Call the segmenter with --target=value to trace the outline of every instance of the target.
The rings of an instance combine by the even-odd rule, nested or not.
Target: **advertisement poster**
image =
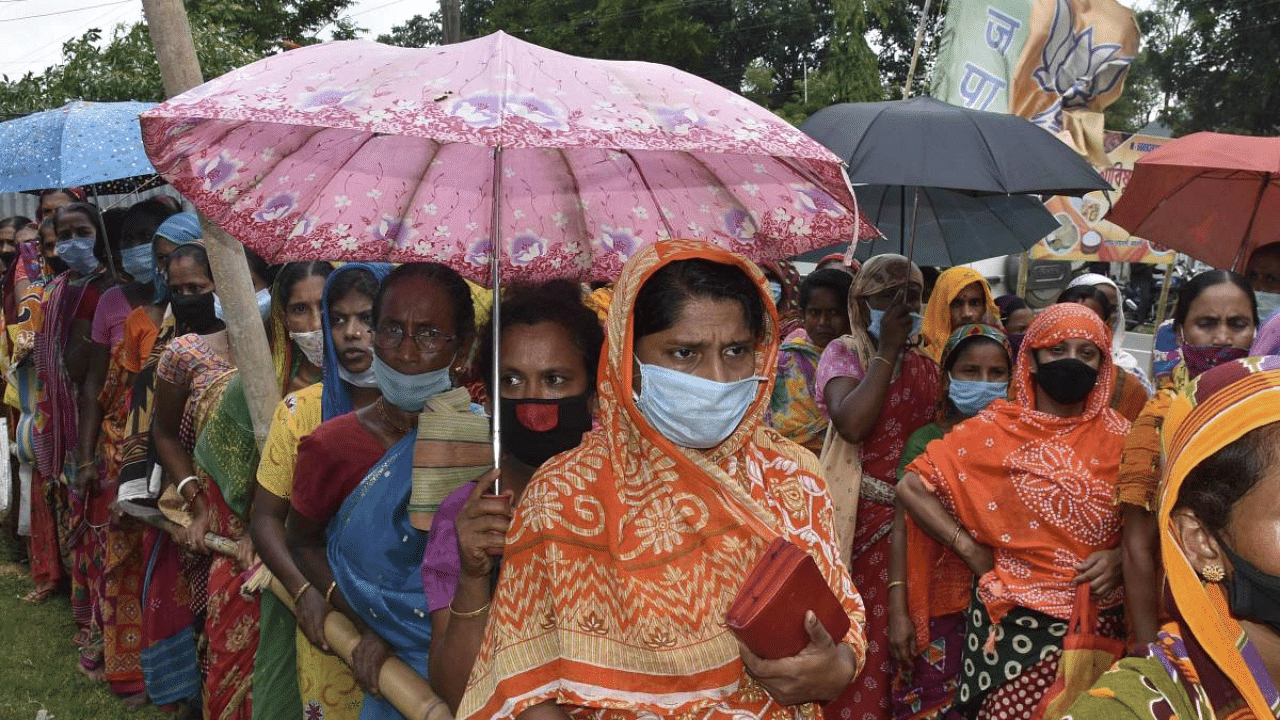
[[[1132,174],[1134,163],[1146,153],[1168,142],[1168,138],[1140,135],[1129,135],[1109,131],[1106,135],[1107,156],[1111,165],[1100,170],[1101,174],[1116,190],[1106,193],[1099,191],[1090,193],[1081,198],[1057,196],[1046,202],[1046,208],[1055,215],[1063,227],[1030,249],[1030,257],[1039,260],[1130,262],[1165,264],[1174,262],[1177,253],[1148,240],[1134,237],[1122,228],[1102,219],[1124,190]]]

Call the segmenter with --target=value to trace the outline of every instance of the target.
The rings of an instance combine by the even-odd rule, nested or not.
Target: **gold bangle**
[[[906,586],[906,581],[904,580],[891,581],[887,586],[887,589],[890,590],[899,585]]]
[[[474,618],[488,611],[491,606],[491,601],[486,603],[476,610],[468,612],[458,612],[453,606],[451,601],[448,608],[451,614],[456,617],[463,618]]]
[[[882,362],[892,371],[894,364],[887,359],[877,354],[873,356],[871,360],[868,364],[868,368],[877,360]]]
[[[293,595],[293,603],[296,605],[302,595],[306,590],[312,586],[312,584],[310,581],[306,581]]]
[[[949,543],[949,548],[955,551],[955,544],[964,528],[958,523],[951,539]]]
[[[325,594],[325,600],[326,604],[331,604],[331,596],[333,592],[336,587],[336,579],[331,582],[331,584]]]

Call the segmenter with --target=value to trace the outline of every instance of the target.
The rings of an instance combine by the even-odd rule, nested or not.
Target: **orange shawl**
[[[740,267],[754,279],[763,299],[768,297],[762,274],[750,262],[699,241],[663,241],[639,251],[625,266],[611,305],[599,381],[600,429],[586,435],[581,446],[546,463],[532,478],[514,515],[486,634],[457,717],[479,720],[514,717],[527,708],[550,698],[575,715],[608,707],[610,719],[683,715],[726,720],[733,717],[810,718],[819,714],[816,705],[780,706],[744,670],[736,640],[723,624],[727,609],[762,552],[775,537],[784,536],[812,554],[853,621],[844,641],[853,646],[860,668],[864,658],[863,605],[838,557],[829,494],[812,455],[762,423],[773,382],[762,383],[749,413],[726,441],[705,453],[677,447],[650,427],[634,404],[632,316],[637,291],[656,270],[672,261],[700,258]],[[778,347],[775,313],[766,299],[767,325],[755,356],[757,374],[772,376]]]
[[[933,443],[906,470],[917,473],[975,540],[994,549],[995,568],[979,579],[979,594],[995,624],[1015,605],[1030,608],[1060,619],[1070,618],[1075,596],[1075,565],[1097,550],[1114,547],[1119,541],[1120,519],[1112,501],[1120,451],[1130,423],[1107,406],[1112,390],[1110,335],[1098,316],[1083,306],[1064,304],[1051,306],[1031,323],[1021,348],[1012,388],[1013,402],[1000,400]],[[1099,347],[1102,362],[1097,383],[1079,416],[1064,418],[1035,410],[1034,351],[1070,338],[1085,338]],[[916,529],[916,541],[908,546],[908,604],[919,638],[928,637],[928,617],[965,609],[960,596],[950,587],[934,596],[930,587],[932,572],[941,563],[958,563],[958,557]],[[1100,601],[1103,610],[1120,604],[1123,594],[1119,592]]]
[[[1168,451],[1157,516],[1163,563],[1176,612],[1185,628],[1231,680],[1256,718],[1270,718],[1280,716],[1280,703],[1269,704],[1240,650],[1247,642],[1242,626],[1229,614],[1225,583],[1204,583],[1182,550],[1171,518],[1185,478],[1196,466],[1248,432],[1277,421],[1280,404],[1280,360],[1273,356],[1248,358],[1224,364],[1195,378],[1193,389],[1172,399],[1162,434]]]
[[[953,331],[952,322],[950,304],[963,289],[974,283],[979,284],[985,299],[987,316],[975,321],[1000,327],[1000,310],[995,304],[989,287],[983,275],[972,268],[956,266],[948,269],[939,275],[923,314],[920,351],[940,364],[944,348]]]

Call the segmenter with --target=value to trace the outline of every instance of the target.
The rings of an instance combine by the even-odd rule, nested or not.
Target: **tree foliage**
[[[131,100],[160,102],[165,98],[160,71],[148,29],[144,23],[116,26],[109,37],[105,37],[100,29],[92,28],[63,45],[63,62],[48,68],[39,75],[29,72],[21,78],[11,81],[6,75],[0,83],[0,114],[13,117],[60,106],[74,99],[110,102]],[[212,78],[259,59],[259,55],[236,41],[236,34],[203,18],[193,17],[191,23],[198,57],[205,78]]]
[[[1150,67],[1160,91],[1167,96],[1159,117],[1179,135],[1203,130],[1254,135],[1280,135],[1280,64],[1276,60],[1280,39],[1280,4],[1273,0],[1169,0],[1157,6],[1157,12],[1164,6],[1164,20],[1146,40],[1152,44]]]
[[[340,35],[345,28],[349,32],[353,26],[342,18],[342,13],[353,4],[356,0],[184,0],[190,16],[203,18],[212,24],[226,28],[232,28],[245,46],[261,56],[280,49],[286,43],[304,45],[316,42],[320,31],[331,25],[336,25]]]
[[[165,98],[160,72],[147,26],[142,21],[130,25],[120,24],[105,34],[101,28],[91,28],[62,45],[62,61],[38,74],[29,72],[17,80],[4,76],[0,86],[0,116],[12,117],[63,105],[73,99],[101,101],[160,101]],[[341,14],[355,0],[186,0],[198,58],[205,78],[216,77],[280,49],[282,42],[302,44],[316,41],[316,33],[331,27],[335,37],[353,36],[358,28]]]
[[[461,9],[463,39],[501,30],[526,41],[576,55],[607,59],[643,60],[672,65],[741,93],[798,121],[830,102],[882,99],[883,93],[877,73],[876,56],[865,40],[870,14],[898,5],[894,0],[462,0]],[[417,15],[378,38],[379,42],[418,47],[440,43],[442,37],[439,11],[427,16]],[[804,100],[806,70],[808,75],[809,101]]]

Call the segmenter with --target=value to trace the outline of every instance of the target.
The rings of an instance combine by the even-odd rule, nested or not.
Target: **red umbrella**
[[[1203,132],[1176,139],[1145,155],[1136,163],[1127,187],[1106,218],[1135,236],[1150,239],[1199,259],[1213,267],[1241,269],[1254,249],[1280,240],[1280,138],[1252,137]]]

